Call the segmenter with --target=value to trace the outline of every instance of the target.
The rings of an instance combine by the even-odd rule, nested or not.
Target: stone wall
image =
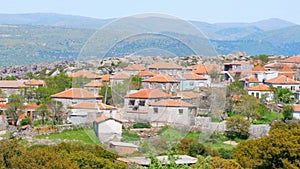
[[[5,130],[7,125],[5,118],[3,115],[0,115],[0,131],[3,130]]]

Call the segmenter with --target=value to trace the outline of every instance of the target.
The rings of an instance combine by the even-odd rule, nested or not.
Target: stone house
[[[93,123],[94,130],[97,136],[101,143],[107,143],[111,141],[120,141],[122,137],[122,121],[119,120],[111,117],[103,116],[101,116],[97,118],[96,119]]]
[[[139,72],[144,71],[147,69],[143,66],[138,64],[131,64],[133,65],[129,65],[123,69],[124,72],[129,75],[132,76],[139,73]]]
[[[51,98],[58,101],[62,102],[64,106],[64,108],[67,108],[72,105],[83,102],[91,102],[93,103],[102,102],[102,100],[103,96],[97,95],[95,95],[84,89],[78,88],[72,88],[53,95],[52,94]]]
[[[189,68],[185,68],[181,66],[174,63],[160,62],[158,62],[148,66],[148,69],[149,71],[154,73],[155,74],[164,74],[176,77],[177,76],[182,75],[182,74],[187,72],[191,72],[191,69]]]
[[[103,87],[103,83],[97,80],[92,80],[92,81],[84,85],[84,89],[85,89],[90,92],[94,94],[95,95],[99,95],[100,91],[101,91],[101,87]]]
[[[180,81],[180,91],[191,90],[199,90],[200,87],[207,87],[209,84],[208,79],[200,75],[199,75],[192,73],[185,73],[180,77],[176,79]]]
[[[262,84],[252,87],[248,88],[247,90],[249,95],[255,96],[258,99],[262,99],[260,98],[265,97],[267,101],[269,101],[273,100],[274,96],[274,94],[270,87],[269,86],[264,84]]]
[[[109,144],[109,148],[111,148],[116,151],[119,155],[126,155],[134,153],[136,150],[137,152],[138,146],[131,143],[121,142],[117,142],[111,141]]]
[[[24,83],[24,82],[19,81],[15,80],[0,80],[0,88],[2,91],[2,92],[6,94],[8,98],[12,94],[19,95],[24,91],[21,89],[25,89],[27,87]]]
[[[123,72],[120,72],[110,77],[110,81],[111,85],[123,84],[125,80],[130,78],[131,77],[127,74]]]
[[[157,75],[148,79],[143,80],[142,83],[143,88],[150,89],[157,89],[162,90],[168,92],[175,92],[179,90],[180,82],[179,80],[176,80],[171,76],[164,74],[160,74],[158,75]]]
[[[71,106],[69,110],[70,114],[68,120],[69,121],[73,124],[78,124],[91,123],[97,118],[104,115],[104,116],[116,118],[117,112],[117,108],[103,103],[99,103],[95,102],[96,103],[88,102],[82,102]]]

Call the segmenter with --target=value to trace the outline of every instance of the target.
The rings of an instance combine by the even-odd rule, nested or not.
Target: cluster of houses
[[[254,66],[248,62],[244,61],[225,63],[223,65],[211,64],[201,64],[185,67],[179,65],[174,63],[165,63],[161,62],[146,66],[142,65],[132,64],[113,74],[98,75],[89,71],[81,70],[68,75],[73,78],[80,77],[88,78],[90,81],[81,88],[71,88],[51,96],[52,99],[62,102],[66,111],[68,112],[68,121],[74,124],[78,124],[93,123],[97,135],[102,142],[115,141],[120,141],[122,132],[122,122],[127,121],[138,123],[150,123],[156,126],[170,125],[187,126],[191,126],[195,124],[195,117],[201,106],[198,101],[202,99],[200,93],[202,89],[214,85],[214,76],[217,74],[223,74],[224,80],[230,82],[237,80],[242,82],[249,95],[253,95],[259,99],[264,98],[269,102],[275,97],[271,87],[282,88],[289,88],[295,95],[295,99],[300,100],[300,83],[297,79],[297,73],[300,68],[300,56],[295,56],[279,61],[275,61],[264,66]],[[124,102],[123,107],[117,107],[103,103],[105,97],[99,94],[102,87],[121,84],[135,75],[142,78],[142,85],[138,87],[138,90],[129,91],[123,98]],[[12,94],[22,94],[24,88],[29,87],[38,87],[46,85],[42,80],[2,80],[0,83],[0,89],[6,94],[6,98],[0,98],[0,111],[3,112],[8,108],[7,103],[7,97]],[[25,106],[25,112],[20,119],[24,117],[30,117],[33,121],[37,116],[35,112],[39,106],[29,104]],[[294,118],[300,118],[300,105],[294,105]],[[112,142],[118,146],[119,142]]]

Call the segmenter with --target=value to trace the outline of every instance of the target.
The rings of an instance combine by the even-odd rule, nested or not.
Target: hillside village
[[[156,62],[152,60],[152,64],[132,59],[124,64],[117,63],[112,70],[107,71],[103,65],[94,69],[83,66],[79,68],[66,68],[67,71],[52,71],[53,75],[48,77],[38,77],[38,72],[22,78],[14,77],[4,78],[0,82],[1,97],[0,102],[0,132],[11,131],[16,133],[29,131],[35,135],[44,134],[41,130],[42,126],[47,124],[63,126],[91,126],[100,142],[107,145],[122,155],[135,153],[142,141],[132,141],[124,139],[124,134],[135,134],[142,139],[153,138],[159,135],[156,131],[167,126],[177,128],[184,128],[190,131],[208,132],[228,134],[230,129],[226,125],[226,119],[240,115],[251,124],[247,138],[259,138],[267,135],[272,122],[278,120],[300,120],[300,83],[299,79],[300,61],[300,56],[294,56],[285,58],[266,56],[268,60],[257,57],[248,57],[243,52],[241,57],[219,58],[217,62],[212,59],[202,60],[181,58],[181,61],[161,58]],[[136,124],[148,127],[130,130]],[[274,113],[276,117],[268,119],[268,115]],[[26,137],[23,135],[15,134],[16,137]],[[113,67],[108,63],[106,67]]]

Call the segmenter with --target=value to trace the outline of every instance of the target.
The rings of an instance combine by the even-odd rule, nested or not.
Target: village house
[[[140,77],[144,80],[147,79],[148,79],[157,75],[149,71],[141,71],[138,73],[134,75]]]
[[[71,106],[69,110],[70,114],[68,120],[69,121],[73,124],[78,124],[91,123],[97,118],[104,115],[104,116],[116,118],[117,114],[117,108],[103,103],[97,102],[94,103],[90,102],[82,102]]]
[[[293,118],[296,119],[300,119],[300,104],[295,104],[293,107]]]
[[[143,88],[152,89],[157,89],[162,90],[168,92],[175,92],[179,90],[180,81],[176,80],[171,76],[163,74],[160,74],[148,79],[143,80],[142,82]]]
[[[111,75],[109,74],[104,74],[106,75],[102,75],[101,78],[101,82],[105,83],[109,83],[110,81],[110,79]]]
[[[258,84],[263,83],[259,81],[255,76],[256,75],[250,75],[250,76],[239,79],[240,82],[242,82],[243,86],[247,88],[250,87],[256,86]]]
[[[200,75],[198,75],[194,73],[185,73],[180,77],[178,79],[180,82],[180,91],[189,90],[196,90],[198,91],[200,87],[205,87],[209,86],[209,82],[208,82],[207,78],[204,77]]]
[[[56,94],[52,95],[51,98],[58,101],[62,102],[64,106],[64,108],[68,108],[69,106],[83,102],[93,102],[91,103],[101,102],[103,97],[104,96],[96,95],[95,95],[84,89],[78,88],[72,88],[67,90],[66,90]]]
[[[76,72],[69,75],[69,77],[73,78],[82,77],[87,78],[91,80],[100,80],[101,78],[101,76],[97,75],[86,70],[80,70]]]
[[[25,86],[29,87],[33,87],[36,88],[45,86],[45,82],[43,80],[39,80],[31,79],[32,80],[28,80],[24,82]]]
[[[259,84],[259,85],[252,87],[248,88],[247,90],[249,95],[255,96],[258,99],[262,99],[263,97],[267,100],[265,101],[269,101],[273,100],[274,96],[274,94],[272,90],[268,85],[264,84]]]
[[[15,80],[0,80],[0,90],[8,97],[13,94],[16,95],[20,95],[25,90],[21,90],[26,88],[26,84],[25,86],[24,82],[19,81]]]
[[[296,78],[296,72],[294,70],[293,71],[289,65],[284,65],[282,69],[280,69],[278,74],[281,75],[283,75],[295,80]]]
[[[177,93],[177,95],[182,101],[187,102],[194,105],[198,108],[199,108],[200,104],[200,99],[201,101],[200,94],[201,93],[190,91],[181,91]]]
[[[156,74],[164,74],[176,77],[177,76],[181,75],[182,73],[191,72],[191,69],[189,68],[185,68],[181,66],[174,63],[160,62],[158,62],[148,66],[148,70]]]
[[[251,75],[253,73],[252,71],[253,65],[247,62],[241,61],[240,62],[236,62],[224,63],[224,72],[223,70],[224,76],[225,74],[224,80],[227,80],[234,81],[236,77],[243,77]]]
[[[144,66],[136,64],[131,64],[133,65],[129,65],[123,69],[123,72],[131,76],[132,76],[139,73],[139,72],[147,70],[146,69]]]
[[[162,100],[152,103],[149,104],[149,122],[158,126],[168,125],[175,126],[190,126],[195,124],[196,108],[196,106],[178,99],[164,99],[166,100]]]
[[[109,148],[113,149],[115,151],[120,155],[126,155],[134,153],[136,150],[137,152],[138,146],[131,143],[122,142],[118,142],[112,141],[109,144]]]
[[[94,122],[93,123],[94,130],[96,134],[96,135],[101,143],[107,143],[111,141],[120,141],[122,137],[122,121],[119,120],[111,117],[103,116],[99,116],[101,117],[96,118]]]
[[[101,87],[103,87],[103,83],[97,80],[92,80],[92,81],[84,85],[84,89],[85,89],[90,92],[94,94],[95,95],[99,95],[100,91],[101,91]]]
[[[129,94],[126,95],[124,99],[124,106],[125,116],[128,120],[132,120],[138,122],[144,123],[148,121],[150,117],[149,113],[148,115],[148,110],[149,104],[153,103],[162,99],[166,99],[171,98],[171,94],[166,93],[160,90],[154,89],[144,89],[137,92]]]
[[[281,75],[279,76],[265,81],[265,84],[278,88],[286,88],[291,89],[291,91],[295,92],[300,89],[300,84],[299,82],[288,77],[283,75]]]
[[[112,85],[123,84],[125,80],[129,79],[130,77],[129,75],[123,72],[118,72],[118,73],[110,77],[111,86]]]

